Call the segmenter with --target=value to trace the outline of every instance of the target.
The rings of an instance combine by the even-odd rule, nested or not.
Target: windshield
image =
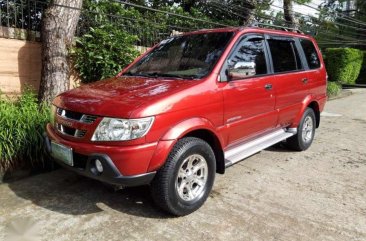
[[[204,77],[210,73],[220,56],[221,56],[233,34],[232,32],[217,32],[212,33],[185,35],[172,37],[163,41],[154,49],[131,67],[124,75],[153,76],[171,77],[195,79]]]

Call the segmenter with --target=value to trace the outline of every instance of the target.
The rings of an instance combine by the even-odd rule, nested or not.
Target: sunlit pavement
[[[292,152],[281,146],[272,147],[229,168],[225,175],[218,175],[213,191],[204,206],[196,212],[186,217],[176,218],[167,215],[156,208],[149,195],[149,187],[130,188],[115,192],[98,182],[61,170],[28,178],[8,184],[0,185],[0,240],[9,237],[18,238],[23,235],[34,240],[267,240],[366,240],[366,101],[366,90],[356,90],[352,96],[328,102],[312,147],[307,152]]]

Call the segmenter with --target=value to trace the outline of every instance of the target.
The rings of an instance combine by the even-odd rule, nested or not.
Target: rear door
[[[314,42],[309,39],[299,38],[299,43],[302,48],[304,57],[306,60],[306,64],[308,83],[307,83],[310,94],[316,97],[326,94],[326,72],[324,66],[322,66],[321,61],[319,55],[320,54],[315,47]]]
[[[300,57],[299,49],[299,45],[294,38],[288,37],[266,35],[266,37],[268,46],[270,53],[272,65],[272,71],[275,77],[276,95],[276,103],[275,108],[279,111],[278,122],[279,126],[287,126],[291,124],[296,116],[302,108],[302,102],[309,93],[307,86],[308,80],[304,67]]]
[[[229,144],[246,139],[253,136],[274,128],[277,122],[277,113],[275,110],[275,102],[274,87],[272,82],[273,77],[269,75],[269,69],[268,53],[263,35],[247,35],[240,39],[233,51],[229,56],[223,70],[226,76],[232,74],[223,89],[224,99],[224,119],[229,130],[228,141]],[[236,72],[230,72],[234,67]]]

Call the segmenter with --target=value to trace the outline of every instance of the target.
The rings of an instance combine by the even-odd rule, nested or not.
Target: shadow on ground
[[[287,147],[285,142],[282,142],[278,143],[272,146],[265,149],[266,151],[273,152],[294,152],[294,150],[292,150],[288,147]]]
[[[118,191],[114,191],[110,188],[99,182],[85,177],[80,176],[69,171],[63,169],[35,176],[14,182],[8,184],[10,189],[19,197],[30,201],[36,205],[59,213],[75,215],[83,215],[104,211],[99,207],[103,204],[114,210],[132,215],[150,218],[169,218],[169,216],[159,210],[154,204],[150,196],[149,187],[146,186],[122,189]]]
[[[114,191],[109,187],[102,183],[76,174],[67,170],[61,169],[55,171],[26,178],[21,180],[12,182],[8,184],[9,188],[19,197],[30,201],[34,204],[52,211],[65,214],[80,215],[95,213],[103,211],[103,204],[114,210],[131,215],[155,219],[167,218],[171,217],[158,209],[154,204],[150,194],[149,187],[145,186],[123,189],[118,191]],[[276,152],[291,152],[281,143],[266,149],[267,151]]]

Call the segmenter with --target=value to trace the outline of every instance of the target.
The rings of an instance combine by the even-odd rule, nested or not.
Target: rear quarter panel
[[[309,37],[309,38],[313,43],[317,52],[320,62],[321,66],[317,69],[307,71],[307,77],[309,80],[309,93],[313,99],[314,100],[318,103],[320,112],[323,110],[326,102],[327,96],[327,77],[326,66],[325,66],[322,54],[314,38]]]

